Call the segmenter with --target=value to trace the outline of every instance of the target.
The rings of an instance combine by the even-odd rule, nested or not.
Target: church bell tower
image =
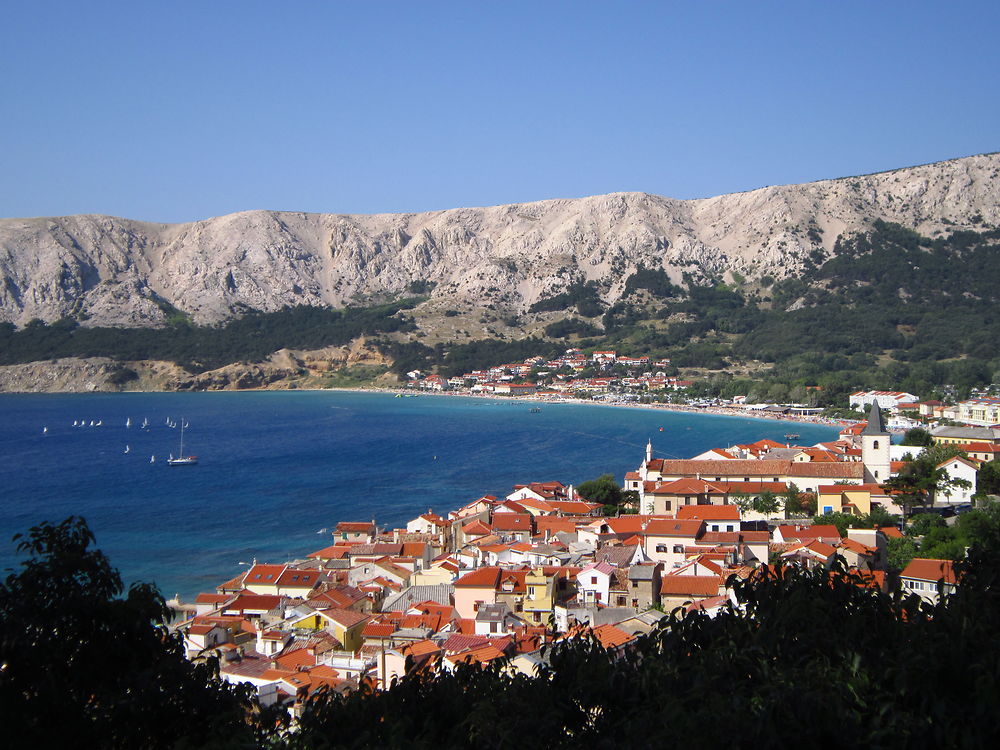
[[[860,434],[862,445],[862,460],[864,467],[864,483],[870,483],[881,484],[890,478],[890,454],[891,436],[885,426],[881,410],[877,401],[873,401],[866,426]]]

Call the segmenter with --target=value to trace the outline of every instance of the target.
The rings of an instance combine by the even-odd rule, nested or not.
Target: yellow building
[[[537,567],[525,576],[526,594],[523,601],[523,614],[534,623],[547,623],[549,618],[552,614],[555,595],[555,576],[546,576],[542,568]]]
[[[867,515],[871,512],[873,495],[884,498],[884,493],[877,484],[864,484],[858,485],[843,484],[821,485],[817,491],[817,514],[833,512],[838,513],[847,513],[859,516]]]
[[[328,631],[341,643],[345,651],[355,652],[360,648],[363,642],[362,631],[370,617],[355,610],[337,608],[322,610],[317,610],[304,615],[290,623],[292,627],[296,628]]]

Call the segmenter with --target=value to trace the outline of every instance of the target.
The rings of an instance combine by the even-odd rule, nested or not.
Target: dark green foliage
[[[491,367],[496,365],[514,362],[520,362],[527,358],[538,355],[545,357],[553,356],[561,350],[556,344],[539,339],[528,338],[515,341],[507,341],[491,339],[480,340],[452,346],[445,350],[443,356],[438,356],[439,370],[445,377],[461,375],[472,370]]]
[[[177,639],[165,632],[163,600],[147,587],[136,587],[122,600],[120,580],[101,553],[89,549],[93,536],[78,519],[34,528],[21,546],[32,558],[0,588],[0,691],[8,740],[23,747],[270,747],[300,750],[347,747],[368,748],[675,747],[697,739],[704,746],[774,747],[786,744],[789,736],[808,736],[816,746],[899,747],[991,747],[1000,737],[994,717],[1000,684],[1000,508],[964,524],[974,541],[967,560],[956,566],[962,578],[958,591],[939,605],[924,604],[915,596],[878,593],[836,566],[833,572],[764,567],[749,580],[729,580],[741,608],[724,610],[717,616],[671,614],[658,630],[611,654],[590,638],[570,639],[546,648],[537,677],[513,673],[498,661],[485,668],[459,664],[454,671],[414,671],[382,692],[322,693],[307,705],[296,730],[282,736],[258,717],[249,692],[218,683],[210,664],[194,666],[181,658]]]
[[[807,736],[818,746],[900,747],[984,747],[995,743],[1000,732],[992,718],[1000,691],[1000,644],[994,636],[1000,625],[1000,580],[995,549],[973,554],[962,589],[946,604],[932,606],[907,598],[876,593],[842,572],[765,569],[750,582],[732,581],[744,611],[725,611],[715,618],[671,615],[665,627],[639,642],[620,659],[608,654],[593,641],[575,640],[550,648],[547,663],[535,679],[493,668],[460,667],[453,673],[419,673],[402,679],[387,692],[324,697],[305,712],[292,748],[362,747],[413,748],[462,747],[674,747],[689,744],[694,736],[706,747],[774,747],[787,744],[788,736]]]
[[[423,280],[416,280],[409,283],[407,287],[407,293],[415,295],[425,295],[430,293],[436,286],[436,282]]]
[[[926,447],[932,445],[933,441],[930,432],[923,428],[915,427],[906,431],[900,445],[907,446],[913,446]]]
[[[589,281],[584,283],[577,283],[570,286],[567,291],[539,301],[530,306],[529,313],[566,311],[575,307],[578,313],[586,317],[598,316],[603,308],[596,282]]]
[[[121,579],[102,553],[91,548],[93,536],[83,519],[71,518],[57,525],[43,524],[14,539],[28,559],[0,585],[0,703],[3,707],[4,734],[15,747],[147,748],[216,745],[252,747],[257,743],[249,718],[253,705],[250,688],[236,688],[218,679],[215,659],[197,665],[185,659],[180,636],[167,631],[169,613],[161,596],[148,584],[134,584],[124,597]]]
[[[108,382],[114,385],[121,386],[133,381],[138,380],[139,376],[134,370],[117,364],[113,369],[108,378]]]
[[[886,489],[896,492],[896,502],[910,512],[916,507],[922,507],[932,500],[935,492],[960,487],[967,487],[968,481],[950,477],[945,469],[938,467],[941,463],[955,456],[965,456],[964,452],[954,446],[948,445],[936,445],[924,449],[915,459],[904,465],[902,469],[883,484]]]
[[[918,556],[918,543],[911,537],[905,536],[901,538],[889,538],[887,541],[887,566],[889,570],[897,573],[903,570],[910,562],[914,557]]]
[[[988,495],[986,494],[1000,495],[1000,459],[995,459],[982,465],[979,470],[977,476],[977,486],[976,490],[978,495]]]
[[[617,482],[613,474],[605,474],[597,478],[580,483],[576,490],[580,496],[591,502],[619,507],[623,501],[623,491]]]
[[[105,356],[121,360],[161,359],[184,364],[196,370],[214,369],[234,362],[261,360],[280,348],[316,348],[347,343],[361,335],[412,330],[413,323],[398,313],[416,305],[420,301],[415,299],[375,307],[334,310],[306,306],[290,307],[274,313],[252,311],[220,327],[202,327],[183,324],[161,329],[88,328],[62,325],[29,324],[21,331],[0,330],[0,364],[11,364],[63,357],[82,357]]]
[[[935,559],[960,560],[965,557],[966,549],[972,546],[988,544],[995,538],[1000,536],[1000,505],[989,503],[986,507],[961,514],[953,525],[948,525],[939,515],[927,513],[914,515],[906,531],[906,538],[919,544],[915,556]]]
[[[397,374],[404,374],[413,370],[425,370],[430,368],[435,358],[435,350],[419,342],[408,342],[384,341],[377,344],[380,351],[393,360],[392,371]]]
[[[592,324],[583,320],[572,318],[566,318],[547,325],[544,330],[546,336],[553,338],[565,338],[573,335],[582,336],[595,336],[600,334],[600,330]]]
[[[665,298],[683,295],[683,289],[671,283],[667,274],[663,268],[655,269],[641,268],[627,278],[624,291],[626,296],[637,290],[643,289],[648,290],[654,297]]]

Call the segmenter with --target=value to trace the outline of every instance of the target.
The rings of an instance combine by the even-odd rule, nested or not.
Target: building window
[[[684,549],[683,545],[674,545],[673,550],[674,554],[683,554],[684,550]]]
[[[878,440],[874,440],[873,443],[873,449],[875,450],[879,449],[879,442]]]
[[[632,601],[632,606],[633,608],[637,608],[638,606],[638,600],[637,598],[633,598]]]
[[[591,579],[591,584],[596,585],[598,581],[596,576],[592,576]]]
[[[637,580],[632,580],[634,581],[631,581],[632,588],[636,589],[637,587],[638,589],[639,584]]]
[[[622,607],[626,606],[626,597],[624,596],[618,596],[617,599],[617,606],[621,606]]]
[[[667,551],[667,545],[663,544],[657,544],[656,547],[656,552],[661,553],[666,553]]]

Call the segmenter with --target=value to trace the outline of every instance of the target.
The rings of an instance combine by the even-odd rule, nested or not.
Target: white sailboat
[[[130,428],[131,426],[131,419],[129,416],[126,421],[126,428]]]
[[[181,422],[180,444],[179,455],[175,458],[171,455],[167,462],[169,466],[195,465],[199,462],[197,456],[184,454],[184,430],[187,425],[182,417]]]

